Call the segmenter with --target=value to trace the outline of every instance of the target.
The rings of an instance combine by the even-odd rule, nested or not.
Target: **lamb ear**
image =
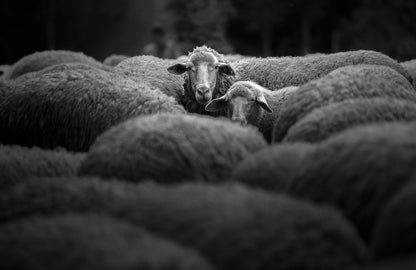
[[[169,72],[173,74],[178,75],[185,73],[189,68],[189,64],[187,63],[179,63],[174,65],[173,65],[167,68],[168,72]]]
[[[218,64],[219,72],[224,74],[233,76],[235,75],[235,71],[234,70],[231,66],[230,64],[226,63],[221,63],[219,65]]]
[[[226,96],[223,96],[212,100],[205,106],[205,110],[209,112],[214,112],[223,110],[227,108],[228,103],[225,97]]]
[[[264,96],[265,95],[259,95],[256,99],[256,103],[266,111],[270,113],[273,113],[273,111],[268,104]]]

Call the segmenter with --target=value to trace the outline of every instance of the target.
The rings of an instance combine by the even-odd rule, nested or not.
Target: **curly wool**
[[[161,112],[184,113],[184,109],[171,98],[145,84],[139,84],[124,76],[84,65],[84,68],[69,68],[66,64],[62,66],[55,66],[50,68],[49,72],[39,72],[39,76],[19,81],[0,101],[0,142],[7,144],[17,144],[27,146],[37,145],[43,148],[54,148],[60,146],[72,151],[87,151],[98,135],[113,125],[135,116],[152,114]]]
[[[26,56],[22,58],[18,61],[12,65],[8,72],[4,75],[6,79],[14,79],[26,73],[39,71],[47,67],[58,64],[67,63],[82,63],[90,65],[107,71],[111,71],[111,68],[103,64],[91,57],[79,52],[66,51],[62,50],[58,50],[56,51],[48,51],[36,52],[32,54]]]
[[[183,78],[184,82],[183,81],[184,96],[182,102],[183,105],[186,110],[191,113],[195,113],[205,115],[220,116],[224,116],[224,113],[210,113],[205,110],[205,105],[201,105],[196,101],[195,94],[192,88],[188,73],[185,73]],[[234,76],[218,73],[215,87],[212,94],[212,99],[214,99],[223,96],[231,86],[235,80]],[[198,54],[202,54],[211,53],[217,58],[219,62],[228,63],[228,61],[223,55],[219,53],[215,50],[205,46],[196,47],[195,49],[188,54],[188,59],[193,55]]]
[[[249,156],[241,162],[238,165],[233,171],[230,178],[237,182],[241,182],[250,186],[278,193],[281,193],[285,191],[296,174],[307,160],[308,154],[313,148],[313,146],[305,143],[298,143],[294,144],[278,144],[268,147]]]
[[[315,149],[309,153],[305,160],[307,160],[291,182],[288,189],[289,194],[322,204],[329,204],[338,207],[354,223],[361,235],[367,242],[371,242],[371,231],[378,216],[385,205],[410,178],[416,171],[414,165],[416,161],[416,124],[388,123],[387,124],[371,125],[352,128],[330,138],[317,145]]]
[[[62,149],[56,150],[48,150],[37,148],[28,148],[17,146],[4,146],[0,145],[0,189],[3,193],[5,189],[18,183],[29,177],[40,176],[69,176],[77,174],[78,168],[85,157],[85,154],[77,154],[68,152]]]
[[[121,62],[115,68],[116,72],[127,76],[131,79],[139,83],[146,83],[154,87],[159,89],[166,95],[174,97],[176,101],[181,102],[184,94],[183,85],[183,79],[181,76],[173,75],[167,71],[168,67],[172,65],[176,62],[175,60],[163,59],[156,57],[143,55],[145,56],[138,56],[129,58]]]
[[[413,255],[416,250],[416,219],[415,215],[416,207],[416,175],[413,175],[409,181],[387,204],[383,209],[375,224],[374,230],[373,231],[371,247],[373,255],[376,259],[383,259],[389,257],[397,257],[407,255]]]
[[[121,62],[128,58],[130,58],[130,56],[122,55],[118,54],[114,54],[105,58],[103,62],[106,65],[114,67],[116,66]]]
[[[412,78],[402,66],[395,60],[381,53],[373,51],[361,50],[357,51],[343,52],[325,55],[311,55],[303,57],[284,57],[278,58],[274,57],[260,58],[245,58],[232,64],[238,75],[236,80],[251,80],[269,89],[274,90],[290,86],[299,86],[311,81],[322,77],[339,68],[351,65],[367,64],[368,65],[378,65],[390,67],[406,78],[412,84]]]
[[[335,134],[349,128],[364,124],[388,122],[401,121],[416,121],[416,103],[411,101],[393,99],[391,98],[371,98],[367,99],[353,99],[331,104],[314,110],[290,127],[282,142],[318,142],[330,137]]]
[[[0,253],[2,269],[61,269],[110,270],[114,269],[148,270],[152,269],[158,270],[169,269],[180,270],[203,269],[213,269],[210,265],[197,253],[166,240],[152,235],[141,228],[109,217],[97,215],[83,215],[72,214],[50,217],[36,217],[13,222],[0,227]]]
[[[367,251],[364,245],[348,222],[335,210],[317,207],[311,204],[286,197],[252,190],[240,185],[212,185],[201,183],[190,183],[169,186],[150,183],[143,183],[139,185],[129,185],[122,182],[105,182],[82,180],[59,181],[55,179],[34,179],[34,181],[23,183],[10,191],[0,203],[0,219],[22,216],[25,213],[51,215],[64,212],[100,210],[143,227],[153,233],[172,240],[183,245],[194,248],[213,263],[218,270],[233,269],[250,270],[261,269],[344,269],[350,266],[364,263],[367,259]]]
[[[217,119],[206,116],[160,114],[152,116],[136,118],[114,127],[97,138],[96,142],[90,150],[85,161],[80,168],[80,175],[90,175],[108,178],[115,177],[135,182],[147,179],[170,183],[196,178],[205,181],[220,181],[227,177],[234,166],[248,155],[265,147],[266,143],[260,133],[254,128],[241,126],[224,119]]]
[[[326,76],[318,80],[312,81],[302,86],[293,94],[288,99],[283,105],[280,111],[280,115],[275,125],[273,133],[273,142],[280,142],[286,135],[290,127],[313,110],[335,102],[340,102],[349,99],[362,98],[385,97],[416,101],[416,93],[410,83],[402,76],[395,71],[388,67],[382,66],[357,65],[341,68],[332,72]]]

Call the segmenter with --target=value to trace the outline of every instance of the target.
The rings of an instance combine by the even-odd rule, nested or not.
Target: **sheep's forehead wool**
[[[219,61],[218,60],[212,53],[208,52],[197,52],[199,53],[192,54],[190,57],[190,61],[195,64],[198,64],[206,62],[207,63],[211,63],[213,64]]]
[[[227,94],[232,98],[233,97],[244,97],[248,99],[253,99],[258,96],[262,93],[262,90],[260,86],[252,82],[246,81],[240,81],[242,82],[237,82],[232,85]]]

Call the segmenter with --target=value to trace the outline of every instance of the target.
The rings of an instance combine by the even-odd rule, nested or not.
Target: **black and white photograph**
[[[410,0],[117,0],[0,0],[0,270],[407,270],[416,269],[416,0]]]

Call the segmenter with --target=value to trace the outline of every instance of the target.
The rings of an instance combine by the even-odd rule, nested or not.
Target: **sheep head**
[[[195,100],[201,105],[205,105],[210,102],[215,94],[215,89],[220,75],[230,75],[234,76],[235,72],[228,62],[222,59],[221,55],[213,50],[203,46],[204,47],[199,47],[189,54],[188,61],[176,64],[168,68],[168,71],[173,74],[179,75],[187,72],[188,79],[190,85],[189,89],[184,89],[191,92],[187,95],[194,95]]]
[[[227,111],[227,117],[244,125],[252,122],[250,118],[257,118],[261,116],[263,110],[269,113],[273,112],[267,102],[263,93],[263,87],[248,81],[240,81],[233,84],[227,93],[221,97],[214,99],[206,105],[205,110],[211,112],[219,111],[223,110]]]

